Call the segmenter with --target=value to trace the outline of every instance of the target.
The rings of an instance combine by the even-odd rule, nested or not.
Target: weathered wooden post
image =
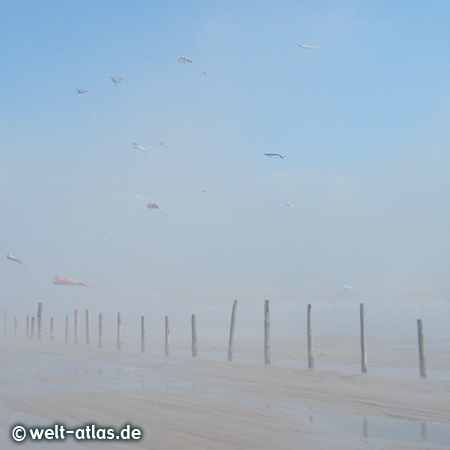
[[[50,323],[50,341],[51,341],[55,340],[53,338],[53,326],[54,320],[52,316]]]
[[[119,311],[117,321],[117,349],[120,350],[121,348],[121,328],[122,330],[121,321],[121,314]]]
[[[366,343],[365,320],[365,314],[364,303],[360,303],[360,317],[361,339],[361,367],[362,373],[367,373],[367,354]]]
[[[89,309],[87,309],[86,312],[86,344],[89,345],[91,344],[91,313]]]
[[[167,315],[165,318],[165,355],[168,356],[169,356],[169,339],[170,333],[169,322],[169,318]]]
[[[65,341],[66,345],[68,343],[69,335],[69,319],[68,315],[66,315],[65,332]]]
[[[141,352],[144,353],[145,353],[145,329],[144,320],[144,316],[141,316]]]
[[[269,304],[269,300],[266,300],[264,306],[265,315],[264,324],[264,338],[265,336],[264,342],[265,358],[265,362],[266,366],[271,364],[270,349],[270,317]]]
[[[421,437],[423,442],[427,442],[427,423],[425,422],[421,422]]]
[[[77,308],[75,311],[75,315],[74,332],[74,340],[75,344],[78,344],[79,340],[79,311]]]
[[[419,351],[420,373],[420,377],[423,378],[427,378],[426,369],[426,363],[425,352],[424,343],[423,324],[423,320],[419,319],[417,320],[418,326],[418,337]]]
[[[39,303],[38,306],[37,318],[38,332],[38,340],[41,340],[42,334],[42,303]]]
[[[308,366],[309,370],[314,368],[313,347],[313,342],[312,321],[312,317],[311,304],[307,304],[307,330],[308,352]]]
[[[27,339],[30,339],[30,319],[28,314],[26,317],[26,335]]]
[[[230,332],[229,340],[228,357],[228,361],[232,363],[233,351],[234,332],[235,326],[236,312],[237,304],[237,300],[235,300],[233,304],[231,319]]]
[[[15,338],[17,338],[18,322],[18,318],[19,317],[15,316]]]
[[[35,317],[32,317],[31,322],[31,339],[34,339],[34,329],[35,321]]]
[[[197,357],[197,342],[196,323],[196,318],[195,314],[192,314],[192,320],[191,318],[192,324],[192,357]]]
[[[103,345],[103,314],[101,313],[99,313],[99,347],[102,347]]]

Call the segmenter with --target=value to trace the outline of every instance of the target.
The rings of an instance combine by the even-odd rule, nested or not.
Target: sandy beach
[[[422,379],[418,375],[409,377],[370,374],[363,375],[349,369],[359,362],[357,341],[350,339],[323,339],[316,342],[317,356],[315,370],[304,369],[306,355],[286,339],[277,343],[272,350],[273,363],[270,367],[263,364],[259,339],[248,339],[240,344],[235,360],[248,361],[227,363],[224,350],[217,345],[199,347],[199,357],[191,358],[187,350],[174,348],[170,357],[164,357],[161,348],[148,348],[146,354],[140,354],[137,348],[127,347],[118,352],[112,344],[104,347],[9,339],[1,343],[0,442],[3,448],[16,448],[17,444],[9,436],[11,427],[16,424],[32,427],[47,427],[56,423],[73,428],[91,424],[119,429],[128,423],[142,430],[143,436],[141,440],[109,442],[77,441],[72,437],[50,444],[53,449],[110,447],[124,449],[135,447],[153,449],[359,449],[411,449],[448,448],[450,443],[450,391],[446,380]],[[411,341],[383,346],[383,340],[371,342],[370,362],[374,368],[381,362],[386,366],[404,367],[417,366],[417,352]],[[448,354],[438,345],[428,353],[429,363],[440,362],[438,369],[450,370]],[[27,439],[21,445],[25,448],[43,447],[44,443]],[[338,370],[320,369],[321,362],[333,365],[335,361],[349,366],[337,366]]]

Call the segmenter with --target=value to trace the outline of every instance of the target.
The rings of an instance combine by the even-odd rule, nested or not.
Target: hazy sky
[[[378,286],[449,287],[450,255],[449,175],[450,63],[449,1],[225,1],[39,1],[3,0],[0,7],[1,68],[0,115],[0,247],[4,253],[1,274],[1,297],[36,301],[72,298],[138,300],[155,292],[173,291],[250,290],[301,291],[312,287],[341,289],[346,283],[363,292]],[[93,283],[92,291],[52,285],[55,275]],[[183,158],[160,146],[154,157],[133,148],[131,142],[156,147],[159,139]],[[168,214],[168,220],[133,195],[146,196]],[[29,263],[25,267],[5,259],[7,252]],[[287,160],[265,157],[270,152],[289,156]],[[192,60],[194,64],[178,64],[182,55]],[[315,45],[318,50],[306,50],[297,44]],[[108,77],[124,78],[116,87]],[[90,91],[84,95],[77,94],[76,87]]]

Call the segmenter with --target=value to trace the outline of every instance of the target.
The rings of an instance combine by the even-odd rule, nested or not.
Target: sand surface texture
[[[141,429],[144,435],[140,441],[76,441],[72,436],[63,441],[38,442],[28,439],[21,444],[21,448],[50,448],[55,449],[84,448],[204,449],[405,449],[450,448],[450,387],[448,381],[409,377],[351,373],[347,371],[264,366],[262,358],[260,364],[234,362],[229,364],[224,353],[218,354],[216,360],[202,356],[202,351],[197,358],[174,354],[166,358],[160,349],[150,349],[143,355],[130,348],[117,351],[111,346],[100,349],[94,346],[28,341],[8,341],[1,342],[0,375],[0,443],[2,449],[18,448],[8,435],[15,424],[45,428],[56,423],[72,428],[94,423],[98,427],[113,427],[119,429],[128,424]],[[353,364],[352,350],[346,340],[339,341],[339,351],[348,358],[338,358],[337,340],[328,343],[328,348],[338,360]],[[402,342],[397,346],[396,361],[408,364],[414,349]],[[290,356],[301,366],[305,362],[295,360],[295,349],[284,345],[278,356]],[[262,357],[250,340],[245,357]],[[373,352],[379,355],[384,354],[381,342]],[[392,364],[395,358],[391,355],[387,360]]]

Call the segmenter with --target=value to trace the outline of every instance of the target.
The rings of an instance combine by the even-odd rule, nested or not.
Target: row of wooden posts
[[[265,365],[271,365],[270,344],[270,303],[267,299],[264,303],[264,345]],[[367,373],[367,353],[365,323],[365,313],[364,304],[360,303],[360,328],[361,350],[361,373]],[[314,369],[313,344],[312,319],[312,304],[307,304],[307,331],[308,365],[308,369]],[[418,326],[419,364],[421,378],[426,378],[426,364],[424,343],[423,322],[420,318],[417,322]],[[233,347],[237,302],[235,299],[232,310],[228,351],[228,361],[231,362],[233,358]],[[193,357],[197,357],[197,345],[196,316],[192,313],[192,323],[191,327],[192,331],[192,343],[191,348]],[[30,316],[26,315],[26,335],[28,339],[34,339],[35,317],[31,317],[31,327],[30,324]],[[86,344],[91,345],[91,314],[90,310],[86,310]],[[165,316],[165,355],[169,357],[169,340],[170,334],[169,321],[169,317]],[[74,333],[74,343],[79,344],[79,329],[80,317],[79,310],[75,310]],[[38,339],[41,340],[42,334],[42,308],[43,304],[39,302],[38,306],[37,321]],[[121,335],[122,331],[121,314],[118,312],[117,323],[117,349],[121,350]],[[141,352],[145,353],[145,318],[141,315]],[[103,347],[103,314],[99,312],[99,339],[98,343],[99,347]],[[69,343],[69,316],[66,314],[65,333],[65,342]],[[53,341],[53,316],[50,321],[50,340]],[[17,315],[15,318],[15,337],[17,337],[18,321]],[[7,313],[5,310],[4,323],[5,337],[6,335],[6,329]]]

